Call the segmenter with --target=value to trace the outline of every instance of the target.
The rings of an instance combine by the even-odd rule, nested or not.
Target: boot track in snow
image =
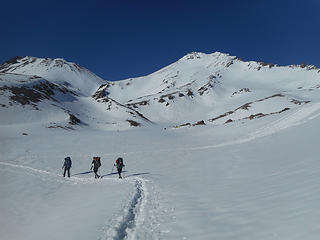
[[[144,184],[142,179],[136,179],[134,184],[135,188],[135,193],[130,203],[123,210],[124,214],[118,218],[116,227],[112,228],[107,231],[107,239],[115,239],[119,240],[126,239],[135,239],[135,236],[137,224],[137,220],[142,211],[143,205],[146,200],[145,195],[145,189]]]

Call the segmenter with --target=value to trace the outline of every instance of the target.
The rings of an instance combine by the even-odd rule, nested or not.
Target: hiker
[[[116,164],[113,165],[117,167],[118,175],[119,173],[119,178],[122,178],[121,174],[123,166],[124,167],[126,166],[123,164],[123,160],[120,156],[116,161]]]
[[[70,157],[66,157],[65,159],[64,157],[64,163],[62,167],[62,170],[64,167],[64,169],[63,177],[65,177],[67,171],[69,179],[70,177],[70,170],[72,163],[71,159]]]
[[[98,173],[97,174],[99,168],[101,165],[100,157],[93,157],[92,165],[90,170],[92,170],[92,167],[95,174],[95,178],[100,178],[100,174],[99,176]]]

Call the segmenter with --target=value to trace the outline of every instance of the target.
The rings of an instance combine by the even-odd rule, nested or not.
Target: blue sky
[[[0,63],[15,56],[58,57],[80,64],[107,80],[117,80],[149,74],[174,62],[189,52],[196,51],[210,53],[217,51],[228,53],[245,59],[277,63],[281,65],[306,63],[320,66],[320,13],[320,0],[249,0],[207,1],[201,0],[187,1],[153,1],[125,0],[111,1],[105,0],[75,1],[61,0],[49,1],[45,0],[37,1],[33,0],[25,1],[18,0],[1,2],[2,13],[0,15],[1,26],[0,45]]]

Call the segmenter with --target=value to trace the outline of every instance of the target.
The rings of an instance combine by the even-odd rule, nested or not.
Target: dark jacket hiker
[[[63,163],[62,170],[64,167],[64,171],[63,175],[65,178],[66,172],[68,173],[68,177],[70,177],[70,169],[72,165],[72,162],[70,157],[66,157],[64,160],[64,165]]]
[[[99,168],[101,165],[101,158],[99,157],[93,157],[92,165],[90,170],[92,170],[92,167],[95,174],[95,178],[100,178],[100,174],[99,176],[98,173],[97,174]]]
[[[119,178],[122,178],[121,174],[122,172],[122,168],[126,166],[123,164],[123,160],[120,156],[116,161],[115,167],[116,165],[118,173],[119,174]]]

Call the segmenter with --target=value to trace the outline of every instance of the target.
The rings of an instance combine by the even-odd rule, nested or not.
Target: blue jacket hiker
[[[68,173],[68,177],[70,177],[70,169],[72,165],[72,162],[70,157],[66,157],[64,160],[64,165],[63,163],[62,169],[64,169],[63,177],[64,176],[65,178],[66,172]]]

